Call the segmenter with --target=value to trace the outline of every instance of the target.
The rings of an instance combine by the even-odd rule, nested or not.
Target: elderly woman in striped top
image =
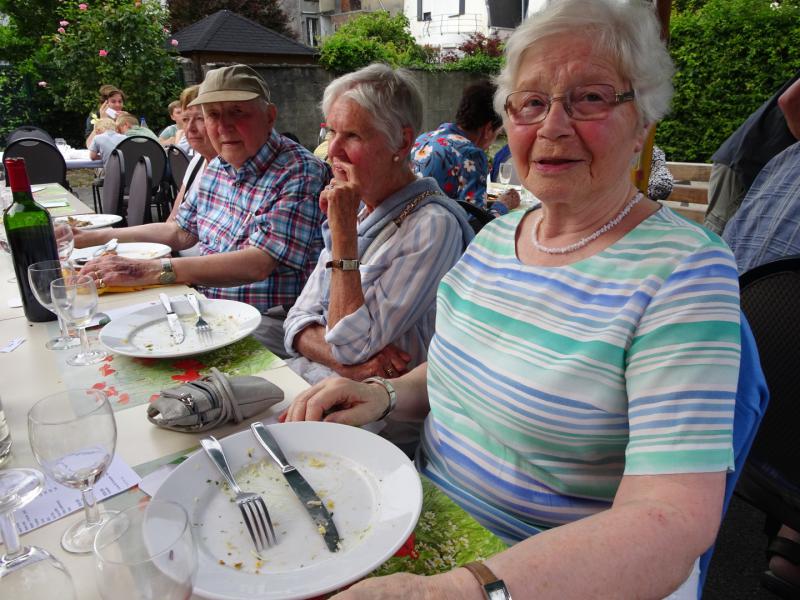
[[[462,209],[443,194],[433,178],[417,179],[410,169],[409,154],[422,121],[422,99],[410,72],[376,64],[334,80],[325,91],[321,108],[332,135],[327,152],[335,176],[319,198],[327,219],[322,228],[325,245],[315,269],[284,323],[286,351],[295,358],[288,363],[311,383],[335,373],[357,380],[377,375],[394,377],[424,362],[434,329],[436,288],[443,275],[457,262],[473,235]],[[389,423],[385,434],[397,443],[413,446],[418,437],[419,426]]]
[[[484,562],[426,578],[406,574],[367,580],[342,593],[341,598],[482,598],[586,598],[697,598],[699,558],[714,540],[720,521],[727,471],[733,468],[732,426],[740,360],[740,313],[736,269],[730,251],[719,238],[640,194],[631,183],[630,165],[643,146],[647,127],[666,112],[671,96],[672,63],[662,42],[652,5],[614,0],[563,0],[554,2],[520,26],[506,43],[506,65],[498,78],[497,107],[503,114],[516,169],[525,187],[541,200],[541,207],[501,217],[486,226],[439,286],[436,329],[426,364],[396,379],[363,383],[335,379],[314,386],[291,404],[286,420],[323,420],[362,425],[390,410],[396,419],[427,416],[418,461],[419,470],[486,526],[513,545]]]

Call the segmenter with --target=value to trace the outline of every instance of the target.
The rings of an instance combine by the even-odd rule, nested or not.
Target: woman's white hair
[[[544,9],[531,15],[509,38],[505,47],[505,66],[495,80],[498,88],[494,98],[494,106],[498,114],[505,115],[504,105],[508,95],[514,91],[523,59],[528,50],[535,52],[535,45],[545,38],[556,36],[564,37],[564,44],[569,44],[578,36],[590,39],[594,44],[596,53],[613,57],[617,62],[620,76],[630,82],[635,94],[635,103],[642,124],[648,125],[661,119],[668,111],[673,92],[672,79],[674,67],[665,45],[660,38],[660,28],[652,3],[636,0],[551,0]]]
[[[415,139],[422,126],[423,110],[423,100],[417,82],[407,69],[394,69],[387,65],[376,63],[335,79],[325,89],[321,105],[322,112],[327,116],[334,102],[343,97],[354,101],[370,114],[377,129],[382,132],[393,151],[399,149],[402,144],[402,130],[407,127],[412,130],[412,139]]]

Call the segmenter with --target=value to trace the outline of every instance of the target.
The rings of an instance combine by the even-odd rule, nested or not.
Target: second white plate
[[[84,214],[82,215],[75,215],[68,218],[75,227],[86,230],[102,228],[122,221],[122,216],[114,214]]]
[[[171,248],[165,244],[138,242],[140,243],[119,243],[116,250],[116,254],[123,257],[142,260],[160,258],[171,255]],[[78,261],[87,260],[93,258],[94,254],[101,246],[90,247],[75,249],[70,257],[71,261]]]

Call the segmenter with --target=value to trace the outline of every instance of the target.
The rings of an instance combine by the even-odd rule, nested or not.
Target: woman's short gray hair
[[[496,79],[498,88],[493,103],[498,114],[505,115],[504,105],[507,97],[514,90],[525,53],[546,37],[563,36],[566,44],[572,43],[576,36],[583,36],[593,40],[597,53],[615,57],[620,75],[630,82],[635,92],[635,102],[642,124],[650,124],[662,118],[668,111],[673,92],[672,79],[674,67],[665,45],[660,38],[660,28],[652,3],[636,0],[559,0],[549,3],[547,7],[529,17],[508,39],[505,49],[506,64]]]
[[[407,69],[394,69],[387,65],[376,63],[338,78],[329,84],[325,89],[321,105],[323,114],[327,115],[335,101],[342,97],[353,100],[372,116],[376,128],[384,134],[392,150],[398,150],[402,144],[402,129],[407,127],[412,130],[412,137],[415,139],[422,126],[423,108],[422,96],[416,81]]]

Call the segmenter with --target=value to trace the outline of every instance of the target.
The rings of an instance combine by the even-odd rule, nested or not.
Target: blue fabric
[[[743,468],[759,426],[767,408],[769,397],[767,384],[760,363],[756,342],[744,313],[741,314],[741,350],[740,367],[734,419],[733,438],[735,470],[727,474],[722,517],[724,518],[737,482]],[[698,598],[702,597],[702,592],[709,565],[715,546],[713,545],[700,557],[700,576],[698,586]]]

